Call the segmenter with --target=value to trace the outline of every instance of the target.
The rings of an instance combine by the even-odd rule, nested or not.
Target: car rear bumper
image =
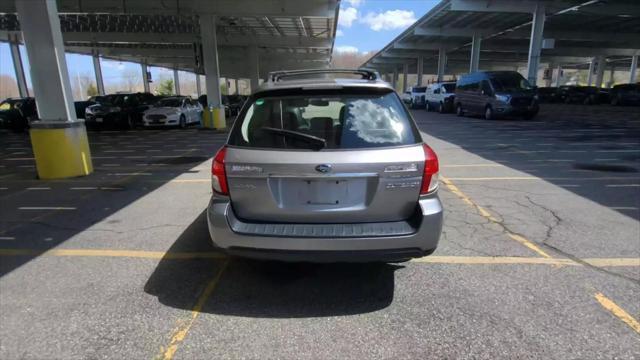
[[[443,220],[442,204],[436,194],[419,201],[419,205],[411,222],[411,231],[399,224],[401,222],[370,224],[258,224],[244,223],[235,217],[229,201],[225,199],[212,198],[208,208],[207,216],[210,235],[215,246],[230,254],[246,257],[287,261],[330,262],[399,261],[431,254],[437,247],[441,232]],[[251,226],[238,226],[237,221]],[[282,230],[286,226],[291,226],[291,230]],[[344,230],[344,227],[357,230]]]
[[[494,109],[495,116],[498,117],[517,116],[537,113],[539,111],[539,107],[537,104],[533,105],[525,106],[512,106],[507,104],[507,105],[496,106]]]

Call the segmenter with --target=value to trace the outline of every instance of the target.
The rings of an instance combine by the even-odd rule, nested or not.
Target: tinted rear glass
[[[326,140],[325,149],[347,149],[370,148],[416,144],[421,141],[418,132],[404,107],[395,93],[389,92],[374,94],[351,94],[343,92],[335,92],[331,94],[317,94],[301,96],[282,96],[255,98],[249,99],[251,106],[246,106],[236,122],[229,140],[229,145],[245,147],[286,149],[314,149],[313,143],[295,136],[284,136],[275,130],[285,130],[306,136],[311,136]]]
[[[426,92],[426,87],[416,87],[411,89],[413,90],[411,91],[418,93],[422,93]]]
[[[456,85],[451,83],[452,84],[443,84],[443,86],[448,93],[451,93],[455,91],[455,89]]]

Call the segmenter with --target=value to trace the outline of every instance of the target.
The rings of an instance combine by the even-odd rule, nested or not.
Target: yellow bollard
[[[217,130],[222,130],[226,129],[225,109],[222,106],[217,108],[212,108],[213,116],[213,127]]]
[[[86,130],[83,122],[35,122],[31,124],[30,135],[39,179],[56,179],[87,175],[93,172],[92,162]]]

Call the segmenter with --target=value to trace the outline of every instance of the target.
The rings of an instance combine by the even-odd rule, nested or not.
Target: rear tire
[[[464,115],[464,111],[461,104],[459,102],[456,107],[456,115],[459,117],[463,117]]]
[[[430,103],[427,101],[425,104],[425,111],[430,112],[431,110]]]
[[[487,120],[493,120],[494,118],[494,114],[492,109],[491,106],[487,106],[485,109],[484,115],[484,119]]]
[[[441,102],[440,101],[438,108],[438,112],[442,114],[445,112],[444,104]]]
[[[179,127],[182,129],[185,129],[186,127],[186,119],[184,115],[180,115],[179,123]]]

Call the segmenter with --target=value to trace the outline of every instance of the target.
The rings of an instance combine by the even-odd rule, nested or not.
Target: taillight
[[[221,195],[228,195],[228,185],[226,176],[225,165],[226,147],[222,147],[216,154],[213,160],[212,165],[211,174],[212,172],[212,187],[213,191]]]
[[[430,193],[436,190],[438,185],[438,177],[439,165],[437,156],[435,152],[427,145],[423,143],[423,148],[425,155],[425,160],[423,177],[421,189],[420,194],[423,195]]]

